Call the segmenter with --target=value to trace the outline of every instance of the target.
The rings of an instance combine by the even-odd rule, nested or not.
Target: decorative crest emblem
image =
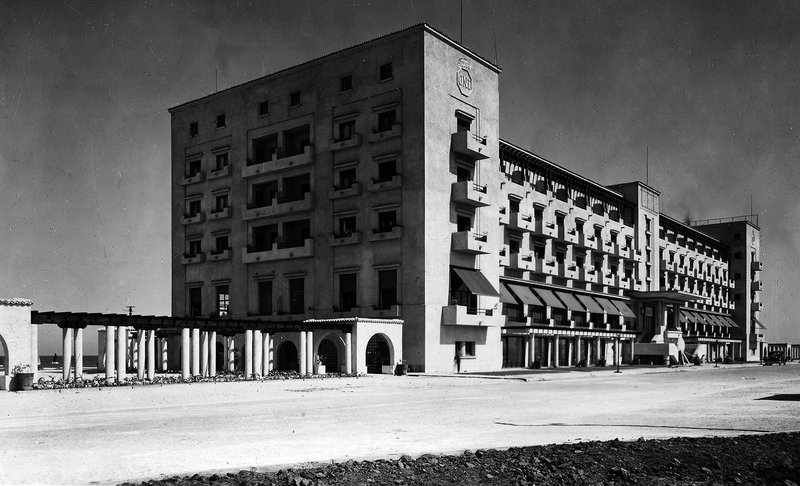
[[[469,96],[473,88],[472,78],[470,73],[471,63],[468,59],[461,58],[458,62],[458,69],[456,73],[456,80],[458,88],[461,94],[465,96]]]

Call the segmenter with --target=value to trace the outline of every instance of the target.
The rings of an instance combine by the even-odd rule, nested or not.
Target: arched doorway
[[[277,371],[299,371],[298,362],[298,355],[296,346],[290,341],[285,341],[278,346],[277,353]]]
[[[320,343],[318,349],[318,355],[323,358],[322,364],[326,366],[326,371],[332,373],[339,372],[340,369],[338,355],[338,351],[336,346],[330,339],[323,339]]]
[[[391,352],[389,344],[384,336],[379,334],[376,334],[368,341],[366,349],[366,357],[367,373],[379,374],[382,373],[382,366],[391,365]]]
[[[5,375],[10,375],[10,361],[8,352],[8,348],[1,334],[0,336],[0,353],[3,353],[0,357],[0,374]]]

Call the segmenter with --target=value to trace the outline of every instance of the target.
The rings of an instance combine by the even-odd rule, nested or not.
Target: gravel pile
[[[245,471],[223,475],[175,477],[141,483],[145,485],[274,485],[309,486],[332,485],[398,486],[403,485],[462,485],[479,484],[502,485],[679,485],[771,485],[796,486],[800,479],[800,432],[720,438],[679,438],[663,440],[612,441],[526,447],[503,450],[476,450],[453,456],[424,455],[417,458],[403,456],[397,460],[349,461],[305,469],[286,469],[269,473]]]

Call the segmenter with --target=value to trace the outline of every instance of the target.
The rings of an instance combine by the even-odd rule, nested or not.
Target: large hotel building
[[[344,348],[362,368],[377,372],[403,359],[412,371],[439,372],[496,370],[502,367],[595,365],[599,364],[685,362],[686,358],[759,360],[763,343],[760,231],[754,216],[688,223],[661,213],[660,191],[640,181],[604,186],[500,138],[498,66],[430,27],[420,24],[172,108],[172,190],[173,316],[210,316],[286,323],[285,332],[274,335],[274,368],[295,368],[297,347],[327,358],[327,371],[345,369]],[[303,333],[292,333],[292,323],[361,322],[401,326],[401,333],[361,336],[363,346],[351,348],[335,330],[306,344]]]

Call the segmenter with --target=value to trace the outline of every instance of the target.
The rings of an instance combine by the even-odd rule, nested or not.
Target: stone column
[[[560,355],[559,343],[560,339],[558,335],[555,335],[553,339],[553,343],[554,353],[553,351],[554,360],[553,367],[558,367],[560,362],[560,358],[559,353]]]
[[[345,332],[344,336],[345,360],[345,372],[349,374],[353,372],[352,353],[352,332]]]
[[[299,373],[304,376],[307,372],[306,366],[307,364],[307,356],[306,335],[306,331],[300,331],[299,336],[299,364]]]
[[[262,376],[268,375],[270,371],[270,365],[272,357],[271,355],[272,351],[271,336],[269,332],[264,332],[262,335],[263,360],[261,364],[262,368]]]
[[[260,330],[254,330],[253,333],[253,362],[252,366],[254,374],[261,375],[263,374],[263,342]]]
[[[64,381],[69,380],[71,372],[72,354],[74,344],[73,341],[73,329],[66,327],[62,329],[62,336],[63,340],[62,345],[62,377]]]
[[[250,378],[253,372],[253,331],[248,328],[245,332],[245,349],[244,347],[245,355],[244,359],[245,371],[245,375],[246,379]]]
[[[75,379],[82,378],[83,372],[83,336],[84,328],[76,328],[74,335],[75,359]]]
[[[116,327],[108,325],[106,327],[106,347],[105,372],[106,380],[112,380],[115,374],[115,343]]]
[[[235,372],[236,368],[235,357],[235,341],[234,336],[226,336],[227,350],[227,370],[230,372]]]
[[[583,359],[581,342],[582,342],[581,338],[577,335],[575,338],[575,350],[576,350],[575,354],[576,358],[575,359],[575,363],[576,365]]]
[[[190,330],[189,328],[181,328],[181,375],[184,380],[189,378],[191,376],[190,371],[190,355],[191,351]]]
[[[676,330],[677,330],[681,329],[680,322],[680,304],[674,302],[673,307],[673,317],[672,328]]]
[[[162,371],[167,372],[169,365],[169,359],[168,338],[160,338],[161,348],[161,367]]]
[[[123,382],[127,373],[127,341],[128,337],[127,326],[118,326],[117,347],[117,382]]]
[[[574,340],[569,340],[568,338],[567,343],[567,366],[573,366],[574,364],[575,353],[574,352]]]
[[[312,374],[316,373],[315,367],[316,361],[316,354],[314,344],[313,331],[308,331],[306,336],[307,352],[306,351],[307,362],[306,366],[308,374]]]
[[[198,376],[200,373],[200,338],[200,332],[199,328],[191,328],[191,372],[192,376]]]
[[[601,340],[598,336],[595,339],[595,358],[596,362],[600,360],[602,355],[601,354]]]
[[[156,341],[155,330],[148,330],[146,335],[147,343],[147,376],[148,380],[153,381],[155,374],[155,355],[156,347],[155,343]]]
[[[209,336],[207,331],[202,331],[200,338],[201,342],[200,349],[201,355],[200,359],[201,365],[201,375],[206,378],[209,374]]]
[[[634,350],[635,342],[633,338],[632,337],[630,341],[629,354],[629,360],[630,364],[634,364],[634,357],[635,355]]]
[[[536,340],[535,336],[535,332],[532,328],[529,337],[528,343],[529,353],[529,360],[526,364],[527,367],[532,367],[533,363],[536,359],[535,355],[536,345],[535,347]]]
[[[145,341],[147,331],[141,329],[137,331],[137,376],[139,380],[144,379],[145,376],[146,340]]]
[[[209,338],[210,347],[209,354],[209,375],[213,377],[216,375],[217,371],[216,351],[217,347],[217,335],[216,331],[210,331]]]

